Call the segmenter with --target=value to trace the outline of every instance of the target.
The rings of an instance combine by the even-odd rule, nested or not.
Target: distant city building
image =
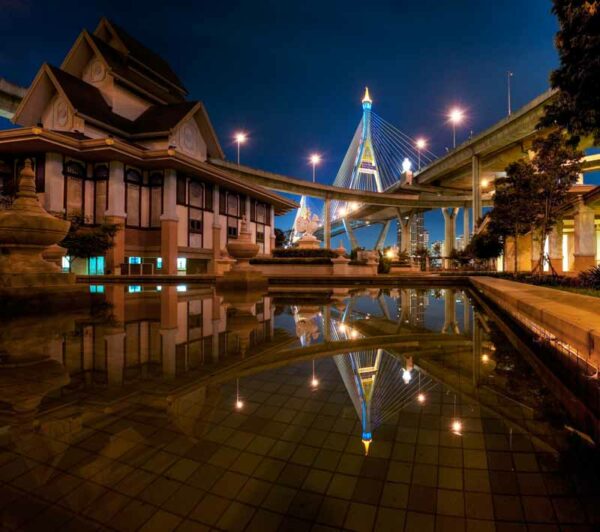
[[[415,255],[417,248],[422,248],[424,245],[425,228],[424,227],[424,213],[419,213],[414,215],[411,221],[410,233],[411,235],[411,242],[410,247],[411,255]]]

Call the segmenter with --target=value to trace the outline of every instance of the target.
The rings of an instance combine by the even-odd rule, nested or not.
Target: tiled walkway
[[[83,403],[66,415],[30,430],[25,423],[17,443],[0,449],[0,522],[4,530],[136,530],[165,532],[171,530],[327,530],[331,529],[433,531],[597,530],[600,525],[600,495],[579,492],[554,456],[535,447],[527,434],[512,433],[499,418],[482,414],[477,404],[458,405],[464,428],[460,436],[449,431],[456,400],[441,384],[429,393],[424,407],[415,403],[386,419],[374,432],[368,458],[364,456],[357,414],[332,360],[322,360],[318,366],[320,385],[315,392],[309,386],[310,365],[305,364],[243,379],[239,384],[245,407],[238,413],[234,408],[236,383],[190,396],[185,408],[150,403],[150,395],[109,410]]]

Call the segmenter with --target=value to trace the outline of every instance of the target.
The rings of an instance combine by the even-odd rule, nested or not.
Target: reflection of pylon
[[[361,439],[367,455],[373,441],[374,429],[387,418],[395,414],[411,402],[418,399],[419,394],[435,386],[434,382],[419,370],[419,379],[411,379],[406,382],[402,381],[403,366],[414,369],[411,358],[403,362],[400,357],[393,356],[381,349],[372,349],[334,356],[334,360],[361,423]],[[339,340],[351,338],[352,328],[343,324],[331,324],[332,336]]]

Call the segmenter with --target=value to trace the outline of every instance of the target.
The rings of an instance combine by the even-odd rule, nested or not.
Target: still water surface
[[[394,530],[595,530],[600,526],[600,474],[596,455],[567,428],[573,424],[554,395],[463,291],[451,288],[436,290],[324,289],[312,292],[281,289],[266,296],[218,295],[213,288],[114,286],[91,287],[100,303],[90,310],[66,312],[54,317],[35,316],[7,319],[0,334],[0,524],[3,529],[54,530],[307,530],[311,529]]]

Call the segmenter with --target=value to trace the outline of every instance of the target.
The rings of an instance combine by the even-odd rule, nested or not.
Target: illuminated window
[[[133,285],[128,287],[128,292],[130,293],[134,293],[141,292],[142,290],[142,286],[140,285]]]
[[[129,264],[141,264],[142,260],[141,261],[141,257],[129,257]]]
[[[163,263],[163,261],[161,257],[158,257],[156,260],[156,269],[162,269]]]
[[[185,271],[187,268],[187,259],[185,258],[177,258],[177,270],[181,271]]]

